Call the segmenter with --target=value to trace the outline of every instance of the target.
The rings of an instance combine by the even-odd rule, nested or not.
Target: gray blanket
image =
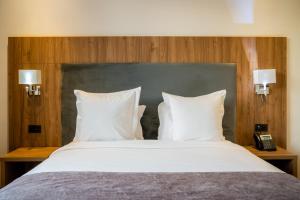
[[[87,200],[106,199],[110,200],[125,199],[135,200],[136,199],[158,199],[156,200],[167,199],[181,200],[188,199],[220,199],[224,200],[229,199],[241,199],[245,200],[250,199],[262,199],[267,200],[286,199],[293,200],[300,199],[300,181],[292,176],[282,173],[271,173],[244,172],[222,173],[111,173],[89,172],[50,172],[23,176],[0,190],[0,200],[17,200],[21,199],[32,200],[53,200],[57,199],[62,200]]]

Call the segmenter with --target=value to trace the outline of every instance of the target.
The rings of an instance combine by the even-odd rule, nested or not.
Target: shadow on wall
[[[226,3],[234,23],[243,24],[253,24],[254,22],[254,0],[226,0]]]

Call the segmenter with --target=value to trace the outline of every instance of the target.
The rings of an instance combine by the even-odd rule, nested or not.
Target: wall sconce
[[[19,84],[26,85],[25,89],[29,97],[30,96],[40,95],[40,85],[38,84],[41,84],[41,70],[19,70]]]
[[[266,96],[269,94],[269,84],[276,83],[276,69],[260,69],[258,70],[254,70],[253,73],[254,84],[256,85],[256,94],[262,95],[262,94]]]

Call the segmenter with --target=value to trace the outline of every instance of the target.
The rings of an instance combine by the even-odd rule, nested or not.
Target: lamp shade
[[[28,85],[41,84],[41,71],[39,70],[19,70],[19,84],[24,84]]]
[[[276,83],[276,69],[260,69],[258,70],[254,70],[253,73],[254,84],[261,84],[266,85],[272,83]]]

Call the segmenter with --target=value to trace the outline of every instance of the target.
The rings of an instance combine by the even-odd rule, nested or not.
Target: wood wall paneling
[[[279,146],[286,147],[286,69],[287,65],[286,50],[286,38],[282,37],[172,37],[162,36],[152,37],[147,37],[13,37],[9,38],[8,49],[9,103],[9,150],[24,146],[57,146],[61,145],[60,96],[60,83],[61,79],[60,64],[65,63],[131,63],[135,62],[150,63],[237,63],[237,114],[236,143],[243,145],[248,145],[252,143],[253,128],[255,123],[269,123],[269,129]],[[259,68],[277,68],[277,83],[271,86],[271,93],[264,104],[255,93],[252,78],[252,70]],[[18,85],[18,69],[35,68],[42,70],[42,96],[27,98],[23,86]],[[27,127],[30,123],[42,125],[42,134],[28,134]]]

